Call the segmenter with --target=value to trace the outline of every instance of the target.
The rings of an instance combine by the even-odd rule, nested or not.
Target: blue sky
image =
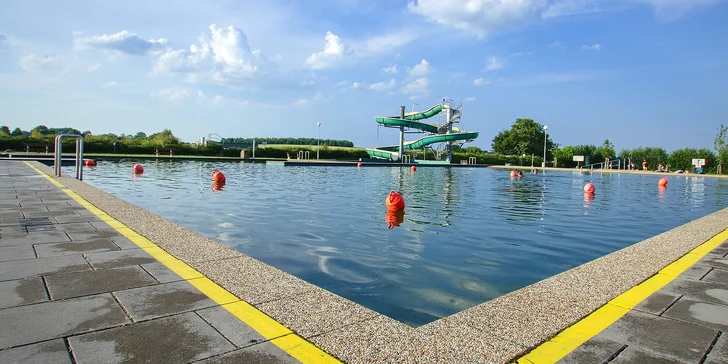
[[[227,137],[316,137],[316,122],[321,122],[321,138],[349,139],[361,147],[394,144],[399,134],[393,129],[378,129],[373,117],[397,114],[399,105],[424,109],[446,97],[463,104],[462,129],[482,132],[475,145],[489,149],[493,137],[519,117],[528,117],[549,126],[549,133],[558,144],[599,144],[608,137],[618,149],[658,145],[670,150],[686,147],[711,147],[718,125],[728,120],[728,0],[452,0],[386,1],[340,0],[299,1],[178,1],[132,0],[121,2],[78,1],[68,2],[30,0],[3,4],[0,14],[0,125],[30,129],[41,123],[50,127],[70,126],[96,133],[151,133],[167,127],[184,140],[193,141],[212,132]]]

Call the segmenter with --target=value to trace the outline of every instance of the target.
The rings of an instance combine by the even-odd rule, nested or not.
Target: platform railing
[[[56,176],[62,176],[62,139],[66,137],[76,139],[76,150],[75,154],[76,168],[76,179],[82,180],[83,176],[83,160],[84,140],[82,135],[72,134],[61,134],[55,137],[54,162],[54,171]]]
[[[406,164],[409,163],[410,163],[411,159],[410,155],[405,154],[402,156],[403,160],[402,162]]]
[[[299,151],[297,154],[297,158],[300,160],[309,160],[310,158],[310,151]]]
[[[468,162],[470,165],[474,165],[477,164],[477,158],[472,156],[470,158],[469,156]]]

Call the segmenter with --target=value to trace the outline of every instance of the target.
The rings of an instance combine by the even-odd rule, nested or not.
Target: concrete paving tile
[[[300,279],[247,256],[240,255],[236,258],[225,259],[202,262],[192,262],[188,264],[238,297],[253,305],[276,300],[283,298],[298,295],[310,291],[315,287]]]
[[[8,232],[7,234],[5,228],[2,232],[3,236],[0,240],[0,246],[23,245],[27,245],[48,243],[69,241],[71,240],[66,234],[61,231],[27,233],[20,232],[19,228],[13,232]]]
[[[0,246],[0,262],[19,260],[26,259],[33,259],[36,257],[32,245],[18,245],[14,246]]]
[[[86,222],[79,223],[75,223],[57,224],[54,225],[58,230],[68,232],[68,233],[75,232],[93,232],[96,230],[90,223]]]
[[[641,350],[633,346],[629,346],[623,351],[613,360],[609,363],[622,363],[624,364],[628,363],[651,364],[683,364],[686,362],[671,358],[662,356],[659,352],[657,353]]]
[[[690,279],[699,280],[706,274],[710,271],[711,267],[707,266],[699,265],[693,265],[682,273],[680,275],[681,278],[686,279]]]
[[[646,299],[634,307],[634,309],[643,312],[649,313],[655,315],[659,315],[663,312],[672,304],[682,296],[678,294],[669,293],[661,291],[657,291]]]
[[[58,223],[63,224],[68,223],[91,222],[97,222],[102,221],[98,217],[91,215],[82,215],[75,213],[72,215],[67,215],[55,216],[54,218]]]
[[[556,363],[563,364],[604,363],[621,349],[626,344],[605,339],[597,336],[589,340],[561,359]]]
[[[36,303],[43,302],[48,300],[42,279],[38,277],[36,278],[32,278],[20,280],[6,281],[0,282],[0,309],[4,308]]]
[[[212,328],[202,319],[194,313],[187,313],[93,333],[68,338],[78,364],[93,363],[186,363],[207,358],[234,350],[234,346]]]
[[[253,364],[288,364],[301,363],[270,342],[266,342],[242,349],[237,350],[218,356],[198,362],[197,364],[236,364],[240,363]]]
[[[728,283],[728,270],[719,269],[715,268],[716,269],[711,270],[702,280],[706,282],[723,283]]]
[[[81,216],[75,211],[51,211],[39,212],[35,212],[23,211],[26,218],[49,217],[72,217]]]
[[[209,308],[196,311],[201,317],[237,347],[240,348],[258,344],[267,340],[256,331],[236,317],[224,308],[219,306]]]
[[[115,292],[116,296],[127,311],[135,321],[141,321],[183,312],[192,311],[215,306],[216,303],[203,294],[192,285],[186,281],[176,282],[126,290]]]
[[[707,255],[696,264],[699,264],[721,269],[728,270],[728,258],[726,258],[714,255]]]
[[[179,281],[184,280],[181,277],[168,268],[163,264],[159,262],[144,264],[140,266],[143,268],[157,280],[161,283],[167,283]]]
[[[79,255],[85,253],[90,253],[112,251],[120,251],[119,247],[109,239],[94,239],[96,240],[84,241],[72,241],[60,243],[39,244],[35,245],[35,249],[39,257],[46,257],[66,255]]]
[[[728,282],[722,283],[689,280],[680,278],[679,277],[665,286],[661,291],[666,293],[681,294],[685,296],[697,299],[702,301],[728,305]]]
[[[81,272],[46,276],[46,282],[52,299],[57,300],[109,292],[158,284],[158,282],[139,266],[133,266],[124,268],[106,269]]]
[[[95,228],[99,230],[106,229],[114,229],[110,225],[105,222],[101,221],[102,222],[90,222],[91,225]]]
[[[109,238],[111,240],[121,249],[136,249],[141,248],[137,244],[133,242],[129,239],[125,237],[121,236],[118,236]]]
[[[44,258],[39,258],[28,260],[4,262],[0,263],[0,281],[28,278],[41,275],[67,273],[81,271],[92,270],[88,263],[81,255],[76,256],[64,256]]]
[[[317,288],[313,288],[304,294],[288,297],[258,305],[259,309],[285,326],[303,337],[309,337],[333,330],[372,318],[379,314],[325,290]]]
[[[19,347],[6,350],[0,351],[0,363],[9,364],[46,364],[50,363],[57,364],[71,364],[72,362],[68,351],[65,344],[62,339],[57,339],[36,344]]]
[[[672,318],[683,321],[695,323],[701,326],[708,327],[728,333],[728,306],[702,302],[688,298],[684,298],[679,301],[663,314],[664,317]]]
[[[728,363],[728,334],[724,332],[719,338],[714,346],[708,354],[706,360],[703,364],[723,364]]]
[[[119,237],[123,237],[123,235],[116,230],[108,229],[93,231],[83,232],[68,232],[68,234],[72,240],[90,240],[107,238],[108,239],[112,239]]]
[[[128,319],[113,297],[109,294],[92,296],[9,308],[0,310],[0,339],[0,349],[15,346],[28,344],[121,325],[129,323]]]
[[[718,331],[683,322],[634,311],[631,311],[599,334],[599,336],[612,341],[629,343],[630,346],[635,346],[642,350],[654,352],[675,360],[686,362],[698,362],[717,334]]]
[[[105,269],[144,264],[155,262],[157,261],[142,249],[130,249],[128,250],[121,250],[105,252],[93,253],[84,254],[84,255],[95,269]]]

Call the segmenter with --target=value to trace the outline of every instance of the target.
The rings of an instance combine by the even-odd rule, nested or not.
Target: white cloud
[[[496,70],[503,68],[503,63],[499,58],[495,57],[489,57],[484,68],[484,72],[488,72]]]
[[[49,71],[66,72],[64,67],[59,63],[59,56],[55,55],[38,56],[36,55],[29,55],[23,57],[19,59],[18,64],[21,68],[27,72],[31,73],[35,73]]]
[[[490,83],[489,81],[483,78],[478,78],[473,80],[473,85],[476,86],[481,86],[486,85]]]
[[[467,102],[471,102],[476,100],[476,97],[472,96],[470,97],[468,97],[464,98],[464,101]]]
[[[167,45],[167,39],[162,38],[146,40],[135,34],[125,30],[117,33],[87,36],[82,32],[74,32],[74,44],[76,50],[95,49],[115,52],[132,55],[141,55],[154,54],[163,51]]]
[[[198,44],[193,44],[187,49],[170,50],[159,56],[154,65],[154,72],[158,74],[175,73],[186,73],[186,82],[196,82],[203,78],[202,74],[212,81],[218,83],[231,83],[249,81],[254,77],[266,71],[272,64],[260,50],[251,50],[246,35],[241,29],[231,26],[219,29],[214,23],[209,26],[210,33],[201,35],[198,40]]]
[[[718,4],[725,0],[636,0],[639,2],[648,4],[653,7],[657,18],[664,21],[673,21],[685,15],[690,12],[700,8],[704,8]]]
[[[299,99],[291,104],[294,106],[307,106],[311,104],[325,102],[329,100],[329,98],[325,97],[323,93],[319,92],[318,92],[311,98],[303,98]]]
[[[102,88],[111,88],[117,86],[117,82],[115,81],[109,81],[111,82],[107,82],[101,85]]]
[[[565,47],[562,42],[558,41],[555,41],[547,45],[547,47],[557,49],[565,49]]]
[[[368,87],[372,90],[377,91],[384,91],[391,90],[396,86],[396,82],[395,79],[391,79],[387,82],[378,82],[373,84]]]
[[[581,49],[586,50],[591,50],[598,51],[601,49],[601,45],[597,43],[596,44],[590,45],[583,45],[582,44]]]
[[[88,68],[88,72],[90,73],[94,72],[100,68],[101,68],[102,65],[97,63]]]
[[[174,88],[169,88],[167,89],[160,90],[152,94],[152,97],[158,98],[167,101],[178,102],[189,97],[191,93],[188,89]]]
[[[0,48],[2,48],[8,46],[10,42],[6,34],[2,33],[0,33]]]
[[[429,74],[432,70],[430,64],[426,59],[422,59],[419,63],[412,67],[409,71],[410,76],[413,77],[425,76]]]
[[[332,67],[337,62],[342,59],[347,50],[343,43],[340,40],[338,36],[330,32],[326,32],[324,49],[323,51],[311,54],[305,62],[306,66],[312,69],[323,69]]]
[[[391,74],[395,74],[398,73],[397,66],[398,65],[392,65],[382,68],[382,72]]]
[[[398,48],[407,44],[418,38],[418,35],[410,31],[405,30],[405,31],[394,32],[389,34],[375,36],[366,40],[364,45],[361,50],[357,49],[360,53],[364,53],[368,54],[385,52],[394,49]]]
[[[559,0],[550,4],[542,14],[542,18],[545,19],[575,15],[602,11],[598,0]]]
[[[425,96],[429,95],[431,91],[430,91],[429,87],[431,82],[429,78],[425,77],[421,77],[407,83],[402,89],[402,93],[406,95],[410,95],[410,100],[415,100]]]
[[[515,52],[510,55],[513,57],[518,57],[527,56],[531,56],[533,53],[529,51],[527,52]]]

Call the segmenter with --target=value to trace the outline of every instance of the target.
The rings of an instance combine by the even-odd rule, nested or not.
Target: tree
[[[21,136],[23,135],[23,131],[19,128],[17,127],[12,131],[11,135],[14,136]]]
[[[615,148],[613,144],[608,140],[610,139],[605,139],[603,143],[599,148],[599,152],[605,159],[608,158],[614,158],[616,155]]]
[[[557,147],[553,152],[553,157],[557,160],[558,166],[569,166],[569,167],[573,166],[574,147],[572,146],[565,146],[562,148]]]
[[[11,135],[11,132],[8,126],[0,126],[0,135]]]
[[[34,131],[36,135],[45,135],[49,133],[49,129],[44,125],[38,125],[38,126],[32,129],[31,131],[31,135],[34,135]]]
[[[148,136],[143,132],[139,132],[134,135],[135,140],[136,139],[141,138],[145,138]]]
[[[705,164],[704,169],[707,171],[715,171],[717,166],[715,154],[711,150],[704,148],[699,149],[691,148],[683,148],[672,152],[669,156],[667,161],[671,171],[680,170],[692,170],[693,166],[692,161],[694,159],[705,159]]]
[[[518,118],[512,126],[510,130],[504,130],[494,137],[492,147],[494,152],[506,155],[518,155],[527,154],[542,155],[544,150],[544,133],[543,126],[531,119]],[[551,155],[555,145],[549,136],[547,136],[546,144],[547,156]]]
[[[714,141],[714,148],[717,153],[718,169],[718,173],[722,175],[722,169],[728,162],[728,128],[722,124],[718,129],[718,133]]]

